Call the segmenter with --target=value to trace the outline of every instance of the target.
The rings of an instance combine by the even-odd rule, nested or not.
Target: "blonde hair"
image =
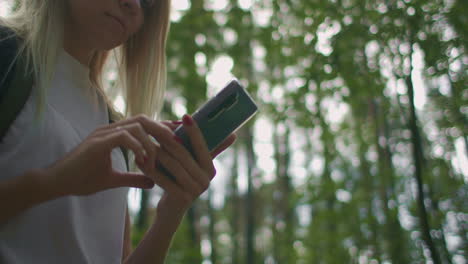
[[[118,83],[123,92],[124,99],[127,105],[125,115],[129,116],[144,113],[154,118],[161,110],[166,83],[166,64],[165,51],[167,36],[169,28],[170,0],[156,1],[151,10],[146,10],[144,23],[139,31],[129,38],[127,42],[117,48],[117,54],[119,78]],[[28,65],[33,71],[35,83],[39,88],[39,113],[44,108],[46,93],[54,76],[58,55],[63,46],[64,30],[63,26],[67,5],[65,0],[20,0],[18,8],[7,18],[0,18],[0,24],[12,29],[18,36],[24,40],[18,50],[18,55],[27,56]],[[103,77],[104,67],[111,51],[98,51],[93,55],[90,65],[90,81],[104,97],[112,114],[116,113],[103,88]]]

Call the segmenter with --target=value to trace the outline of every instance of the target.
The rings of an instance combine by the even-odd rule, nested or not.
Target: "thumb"
[[[149,189],[154,187],[154,183],[152,179],[149,178],[142,174],[135,173],[121,172],[114,172],[114,177],[116,186],[114,187],[131,187],[136,188]]]

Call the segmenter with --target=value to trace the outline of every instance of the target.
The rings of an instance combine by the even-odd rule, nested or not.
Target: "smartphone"
[[[258,112],[258,107],[246,90],[237,80],[231,80],[224,88],[192,114],[192,117],[199,127],[206,142],[209,151],[213,151],[217,147],[232,133],[240,128]],[[181,125],[175,129],[174,133],[182,139],[184,145],[190,153],[194,154],[189,138],[183,126]],[[166,172],[171,178],[174,178]]]
[[[257,113],[258,107],[246,90],[237,80],[232,80],[219,92],[191,115],[199,127],[207,144],[209,151],[216,149],[229,135],[237,130]],[[181,124],[174,132],[177,136],[181,138],[186,148],[193,154],[189,138]]]

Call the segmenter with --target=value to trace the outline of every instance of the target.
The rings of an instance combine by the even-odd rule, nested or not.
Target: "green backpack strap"
[[[15,64],[13,74],[13,78],[7,87],[2,87],[3,92],[0,104],[0,141],[4,138],[9,128],[16,118],[24,106],[29,97],[30,96],[33,84],[33,72],[27,69],[26,58],[23,56],[19,56]]]

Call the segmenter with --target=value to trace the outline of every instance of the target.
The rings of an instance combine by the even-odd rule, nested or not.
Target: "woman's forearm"
[[[0,181],[0,226],[6,223],[10,219],[25,210],[43,202],[57,198],[63,195],[51,185],[46,171],[37,169],[29,171],[20,176],[8,180]]]
[[[148,263],[155,264],[164,263],[165,258],[171,244],[172,239],[184,216],[186,209],[179,207],[175,207],[161,200],[158,206],[156,216],[152,226],[149,229],[142,240],[137,247],[132,253],[129,258],[126,259],[125,264],[131,264],[135,263],[142,264]]]

